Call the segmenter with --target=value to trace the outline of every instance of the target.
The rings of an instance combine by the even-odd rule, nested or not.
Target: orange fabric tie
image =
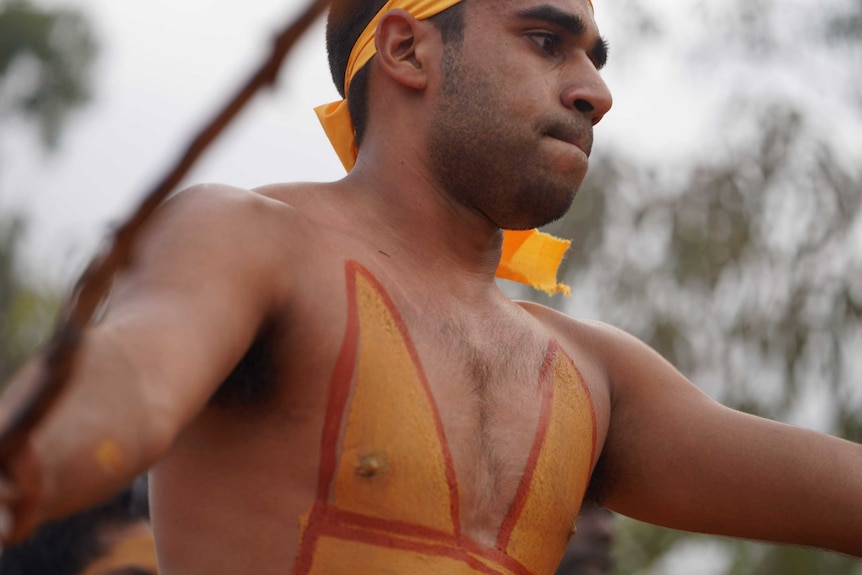
[[[557,271],[570,242],[536,230],[520,231],[505,230],[504,234],[503,253],[496,273],[497,277],[524,283],[551,295],[562,292],[569,296],[570,291],[568,287],[557,282]],[[350,56],[345,75],[345,94],[349,94],[350,83],[356,73],[366,65],[376,53],[375,38],[378,24],[385,13],[394,9],[403,9],[419,20],[425,20],[459,3],[462,0],[389,0],[370,22],[357,41]],[[358,153],[354,135],[354,128],[346,98],[340,101],[321,106],[315,110],[322,125],[340,160],[348,172],[354,167]]]

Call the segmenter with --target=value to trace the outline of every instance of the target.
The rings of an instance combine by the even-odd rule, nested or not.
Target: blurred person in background
[[[612,555],[614,539],[614,518],[612,512],[586,499],[578,518],[575,531],[566,548],[565,553],[555,575],[609,575],[613,570],[614,565]]]
[[[104,503],[67,518],[44,525],[30,538],[19,545],[3,550],[0,556],[0,575],[157,575],[156,551],[149,520],[146,477],[138,477],[132,485]]]

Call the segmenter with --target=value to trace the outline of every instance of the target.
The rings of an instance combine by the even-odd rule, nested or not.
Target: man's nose
[[[565,86],[561,93],[561,102],[567,108],[582,114],[590,120],[593,125],[597,124],[612,107],[613,101],[611,91],[591,62],[580,67],[580,73],[576,74]]]

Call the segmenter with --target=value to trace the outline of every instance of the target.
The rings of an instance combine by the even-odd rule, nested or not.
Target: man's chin
[[[553,223],[561,219],[568,211],[563,211],[562,213],[540,217],[532,218],[527,220],[521,219],[508,224],[506,223],[498,224],[499,229],[518,231],[524,231],[542,227]]]
[[[549,224],[562,218],[569,210],[580,186],[581,179],[565,178],[558,174],[551,175],[547,170],[541,170],[529,174],[521,173],[521,182],[517,183],[498,181],[494,189],[497,193],[491,210],[484,212],[498,228],[512,230],[528,230]]]
[[[524,214],[529,214],[530,217],[519,223],[522,227],[516,229],[531,229],[550,224],[562,218],[568,213],[577,192],[577,188],[573,188],[565,191],[561,190],[551,196],[545,195],[546,201],[539,205],[534,204],[529,212],[525,211]]]

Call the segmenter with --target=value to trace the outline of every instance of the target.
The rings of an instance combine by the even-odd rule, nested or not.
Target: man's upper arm
[[[85,333],[70,380],[62,397],[35,431],[28,452],[2,463],[21,489],[16,505],[16,537],[22,536],[38,522],[68,514],[105,498],[152,464],[172,443],[178,433],[192,419],[246,351],[261,324],[288,299],[287,273],[275,273],[277,249],[273,241],[284,206],[248,192],[207,186],[185,192],[160,209],[136,245],[130,268],[118,277],[103,318]],[[25,385],[41,368],[37,357],[12,383],[13,388]]]
[[[716,403],[696,388],[657,353],[628,335],[604,326],[600,353],[607,363],[613,394],[610,427],[600,463],[600,493],[607,507],[645,521],[679,529],[827,548],[862,556],[862,446],[828,436],[737,412]]]
[[[136,253],[132,268],[117,281],[101,328],[122,347],[132,369],[155,401],[169,404],[177,410],[176,417],[181,426],[205,402],[245,352],[263,321],[286,297],[286,289],[273,269],[274,250],[266,232],[272,225],[272,202],[247,192],[209,186],[185,192],[164,207]]]

